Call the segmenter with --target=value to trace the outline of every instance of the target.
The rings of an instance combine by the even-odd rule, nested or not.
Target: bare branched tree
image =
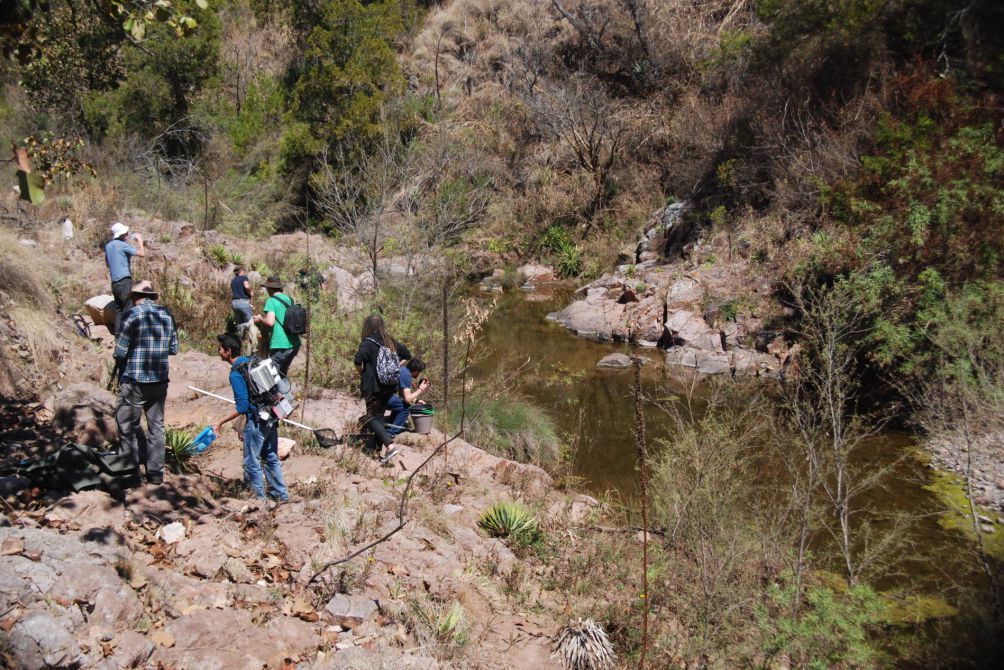
[[[374,284],[378,284],[378,262],[384,246],[399,191],[409,170],[407,148],[388,131],[384,133],[372,152],[358,161],[353,161],[340,149],[334,155],[324,154],[320,173],[311,178],[315,203],[332,226],[354,238],[366,251]]]
[[[494,176],[488,166],[486,158],[475,149],[464,146],[453,140],[445,133],[439,133],[423,153],[418,168],[419,179],[415,191],[415,203],[418,209],[417,222],[424,235],[426,246],[432,248],[454,241],[464,231],[477,223],[483,215],[494,190]]]
[[[610,98],[585,75],[577,75],[564,85],[552,85],[546,88],[541,87],[537,95],[527,100],[535,113],[538,124],[545,133],[557,138],[572,151],[579,167],[591,175],[594,186],[586,216],[590,218],[605,204],[608,180],[615,165],[623,153],[638,148],[647,138],[639,128],[641,119]]]
[[[225,65],[223,75],[224,84],[230,89],[237,115],[240,116],[242,108],[252,81],[261,74],[279,76],[288,66],[293,54],[292,33],[288,26],[273,19],[262,26],[249,6],[235,2],[220,9],[222,29],[221,50]]]
[[[836,523],[827,525],[834,537],[848,582],[855,585],[861,572],[881,557],[888,541],[881,539],[867,547],[855,538],[855,517],[861,510],[856,507],[857,499],[878,482],[887,470],[870,459],[863,459],[862,454],[867,442],[878,434],[885,422],[869,420],[858,408],[861,386],[859,359],[871,328],[873,314],[853,300],[845,283],[839,282],[831,288],[804,288],[793,291],[802,316],[801,340],[809,347],[798,375],[787,387],[789,417],[801,458],[800,476],[794,480],[795,494],[806,506],[812,506],[813,490],[821,490]],[[808,540],[807,517],[800,533],[799,551],[803,562]]]

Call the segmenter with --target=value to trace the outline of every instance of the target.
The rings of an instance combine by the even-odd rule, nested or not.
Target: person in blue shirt
[[[408,361],[406,365],[403,360],[400,369],[399,393],[392,396],[388,403],[388,408],[391,413],[391,419],[387,427],[388,434],[393,437],[404,431],[410,412],[411,405],[417,402],[421,394],[427,390],[430,384],[429,379],[422,379],[415,388],[414,378],[420,375],[425,369],[425,363],[420,359],[416,357]]]
[[[130,228],[121,222],[117,222],[111,226],[112,239],[105,247],[105,260],[110,273],[111,289],[116,308],[116,319],[112,331],[113,336],[118,333],[123,315],[134,306],[131,297],[132,282],[131,269],[131,256],[145,257],[145,248],[142,236],[138,233],[134,233],[133,237],[136,242],[135,248],[125,240]]]
[[[256,498],[265,500],[265,480],[267,480],[269,497],[280,502],[287,502],[289,498],[277,450],[278,442],[278,431],[276,422],[268,422],[261,420],[251,402],[247,382],[239,367],[250,361],[248,357],[240,356],[241,342],[237,335],[229,332],[217,336],[219,344],[218,353],[220,359],[230,364],[229,380],[233,391],[236,409],[211,426],[217,435],[221,434],[223,424],[243,416],[247,419],[242,436],[243,446],[243,465],[244,481],[252,490]]]

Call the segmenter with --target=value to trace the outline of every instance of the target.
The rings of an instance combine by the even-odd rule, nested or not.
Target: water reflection
[[[662,350],[638,348],[616,343],[600,343],[577,337],[564,328],[546,320],[546,315],[568,304],[572,289],[560,288],[528,296],[519,291],[500,296],[497,310],[489,320],[482,337],[488,353],[473,370],[474,378],[490,376],[499,366],[523,366],[517,391],[550,414],[564,439],[575,446],[574,473],[583,479],[585,488],[595,493],[616,492],[621,500],[631,500],[636,490],[635,449],[633,434],[633,370],[598,370],[595,363],[610,353],[619,352],[645,356],[651,362],[643,367],[643,385],[646,396],[646,429],[651,453],[656,456],[669,433],[669,418],[653,401],[682,403],[689,395],[696,415],[704,411],[701,388],[687,371],[664,366]],[[869,461],[869,467],[886,470],[880,485],[854,501],[856,508],[869,510],[858,515],[855,520],[883,530],[909,519],[901,544],[891,554],[889,568],[874,585],[884,591],[917,596],[935,594],[963,611],[938,637],[948,660],[944,667],[955,667],[955,661],[981,647],[994,650],[992,626],[981,618],[990,594],[973,554],[971,541],[958,532],[948,531],[938,522],[946,513],[944,503],[927,488],[932,479],[925,465],[914,456],[915,442],[909,435],[886,433],[872,439],[859,456]],[[973,667],[996,667],[992,658],[966,659]]]

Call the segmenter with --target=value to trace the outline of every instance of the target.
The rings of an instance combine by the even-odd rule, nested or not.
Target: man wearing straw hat
[[[123,317],[114,352],[116,368],[121,370],[119,381],[119,399],[116,416],[121,449],[131,454],[138,468],[141,460],[145,466],[147,483],[162,484],[165,454],[164,410],[169,380],[169,356],[178,354],[179,347],[175,323],[169,311],[156,303],[158,294],[148,281],[141,281],[132,286],[130,296],[135,305]],[[144,441],[140,421],[142,414],[146,416],[148,430]]]
[[[141,235],[134,233],[133,237],[136,243],[135,247],[125,241],[130,228],[121,222],[116,222],[111,227],[112,240],[105,246],[105,256],[106,264],[109,270],[112,294],[116,308],[116,317],[114,326],[113,335],[118,333],[124,313],[133,307],[133,303],[130,297],[132,284],[131,267],[131,256],[145,257],[145,246]]]
[[[260,314],[254,316],[255,323],[260,323],[272,328],[269,346],[269,356],[284,376],[288,376],[288,370],[301,345],[300,337],[293,333],[287,333],[283,325],[287,308],[293,305],[291,298],[282,292],[283,284],[278,276],[269,276],[262,285],[267,291],[269,296],[263,307],[264,316]]]

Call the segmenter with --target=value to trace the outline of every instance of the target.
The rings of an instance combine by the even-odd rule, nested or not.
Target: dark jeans
[[[116,316],[114,326],[113,335],[118,335],[123,314],[134,306],[131,296],[132,280],[131,276],[118,280],[111,283],[111,288],[114,301],[116,308]]]
[[[164,411],[168,386],[168,382],[149,383],[136,383],[122,379],[120,383],[116,418],[121,450],[130,454],[136,463],[145,465],[147,476],[162,475],[165,461],[165,442]],[[140,423],[142,414],[146,414],[148,433],[144,436]]]
[[[385,424],[384,415],[389,401],[393,394],[393,391],[386,393],[382,392],[365,398],[366,408],[367,425],[373,433],[375,437],[383,446],[387,446],[393,443],[394,439],[388,432]]]
[[[274,362],[276,366],[283,375],[288,377],[288,370],[294,358],[299,351],[299,347],[295,347],[290,349],[270,349],[269,354],[270,359]]]

